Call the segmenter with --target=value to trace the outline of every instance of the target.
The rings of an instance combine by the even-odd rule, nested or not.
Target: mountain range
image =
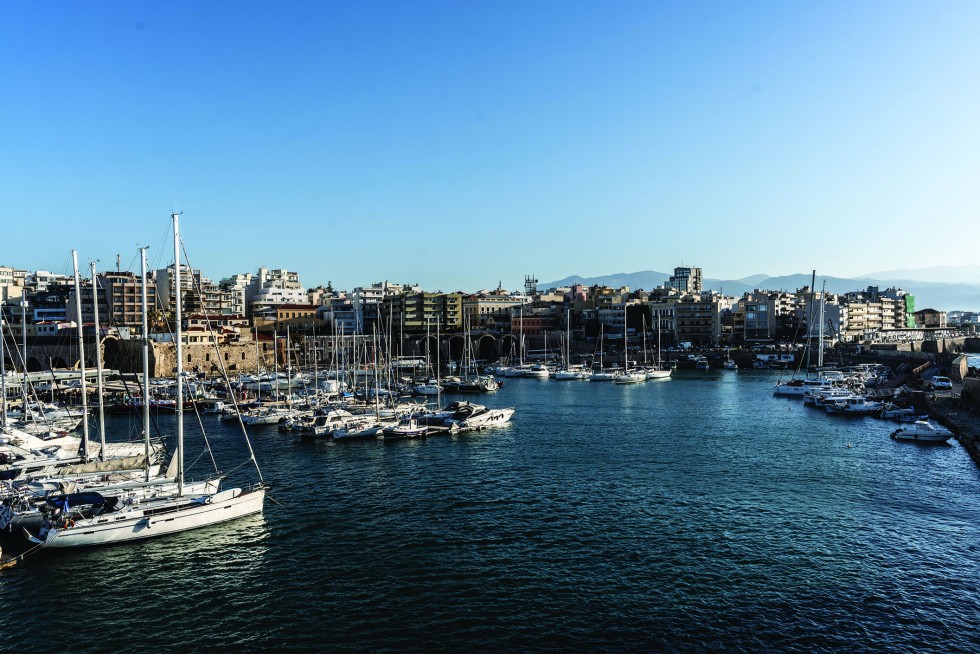
[[[842,293],[863,290],[870,286],[877,286],[882,290],[892,286],[903,289],[915,296],[916,309],[931,308],[944,311],[961,310],[980,311],[980,266],[942,266],[932,268],[895,270],[872,273],[856,278],[845,278],[817,275],[816,287],[821,289],[825,281],[827,292]],[[757,274],[733,280],[703,278],[703,287],[736,297],[756,289],[794,291],[810,284],[811,274],[798,273],[789,275],[776,276]],[[581,284],[586,286],[600,285],[618,288],[626,285],[632,290],[642,289],[649,290],[666,283],[672,273],[649,270],[630,273],[619,273],[586,278],[576,275],[537,286],[543,289]]]

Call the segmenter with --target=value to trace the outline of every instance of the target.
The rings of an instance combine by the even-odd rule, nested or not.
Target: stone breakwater
[[[929,401],[930,413],[935,416],[938,421],[953,431],[957,439],[977,465],[980,466],[980,379],[968,378],[963,381],[963,389],[959,398],[947,397],[935,397]]]

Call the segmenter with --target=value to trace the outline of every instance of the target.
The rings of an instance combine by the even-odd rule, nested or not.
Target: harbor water
[[[626,386],[595,382],[511,379],[495,394],[467,398],[490,405],[516,407],[513,422],[501,429],[408,441],[302,442],[271,427],[252,431],[257,458],[271,487],[264,515],[138,544],[75,552],[42,552],[0,574],[2,649],[85,652],[120,651],[588,651],[977,652],[980,629],[980,473],[959,445],[923,446],[889,439],[897,424],[869,418],[833,417],[793,399],[772,397],[775,372],[676,371],[673,379]],[[245,459],[239,428],[205,415],[204,424],[224,469]],[[112,429],[135,429],[131,418],[114,418]]]

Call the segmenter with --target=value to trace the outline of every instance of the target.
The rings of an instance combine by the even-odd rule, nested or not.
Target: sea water
[[[980,474],[959,445],[923,446],[889,439],[896,425],[871,418],[837,417],[771,393],[776,376],[768,371],[676,371],[673,379],[628,386],[594,382],[509,379],[499,392],[467,399],[518,410],[509,426],[495,430],[409,441],[303,442],[269,427],[252,431],[257,458],[271,487],[264,515],[143,543],[77,552],[43,552],[0,574],[2,648],[17,651],[264,651],[269,649],[363,651],[623,651],[976,652],[980,635]],[[225,471],[246,459],[238,426],[204,416],[212,447]],[[188,462],[198,469],[210,456],[189,436]],[[133,418],[115,418],[109,428],[136,431]],[[172,419],[160,418],[159,429],[172,431]]]

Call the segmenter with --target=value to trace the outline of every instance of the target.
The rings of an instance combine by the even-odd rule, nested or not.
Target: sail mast
[[[93,304],[95,334],[98,404],[98,425],[101,449],[100,454],[100,460],[105,461],[106,446],[103,388],[103,371],[101,351],[100,326],[100,319],[98,305],[98,296],[96,268],[96,262],[91,262],[90,267],[92,278]]]
[[[77,251],[73,250],[72,256],[76,305],[77,337],[79,352],[80,385],[82,408],[82,424],[83,428],[82,453],[86,463],[89,459],[89,434],[87,404],[87,393],[85,363],[84,344],[82,329],[81,293],[77,257]]]
[[[179,216],[176,212],[172,216],[174,232],[174,287],[175,299],[176,371],[177,386],[176,393],[177,442],[176,443],[178,496],[183,496],[184,474],[183,445],[183,430],[184,426],[183,415],[183,397],[182,324],[181,271],[179,241]]]
[[[821,295],[821,300],[819,312],[819,332],[818,367],[822,369],[824,364],[824,345],[823,341],[824,331],[824,320],[825,304],[826,282],[824,279]]]
[[[3,331],[4,324],[2,311],[0,311],[0,427],[6,430],[7,424],[7,409],[6,386],[5,353],[5,337]]]
[[[144,453],[146,458],[145,469],[145,481],[150,481],[150,454],[149,379],[149,328],[148,321],[147,276],[146,247],[141,247],[140,251],[141,259],[141,308],[143,337],[142,388],[143,404],[142,408],[144,437]]]

